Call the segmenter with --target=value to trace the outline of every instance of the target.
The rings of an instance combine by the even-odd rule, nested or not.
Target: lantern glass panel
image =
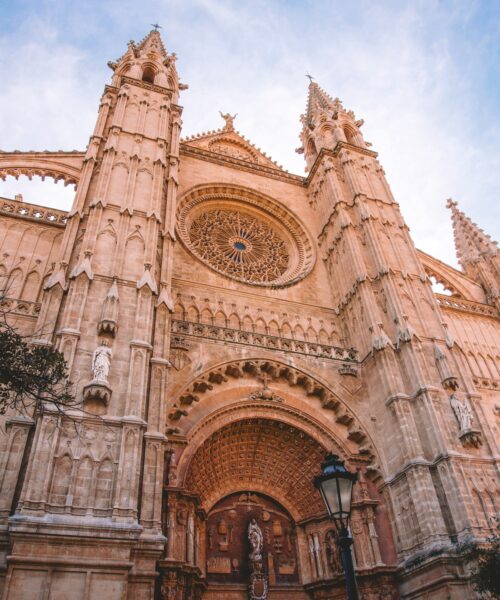
[[[352,479],[348,479],[338,478],[341,506],[341,512],[349,514],[351,510],[351,496],[353,483]]]
[[[339,500],[338,487],[338,481],[336,478],[332,478],[321,481],[320,487],[324,501],[330,514],[332,517],[336,514],[340,512]]]

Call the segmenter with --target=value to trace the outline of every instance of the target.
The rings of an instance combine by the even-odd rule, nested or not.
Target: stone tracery
[[[282,206],[271,199],[239,186],[204,186],[191,190],[179,203],[177,227],[182,241],[193,254],[217,272],[236,280],[255,285],[277,287],[290,285],[302,279],[313,267],[315,256],[311,240],[299,222]]]
[[[234,278],[250,282],[267,284],[277,281],[286,273],[290,259],[285,240],[269,225],[256,217],[233,210],[215,209],[201,214],[193,220],[189,233],[192,249],[198,256],[216,270]]]

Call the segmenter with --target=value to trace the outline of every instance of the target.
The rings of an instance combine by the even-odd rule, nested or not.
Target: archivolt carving
[[[180,201],[177,224],[180,237],[193,254],[216,271],[237,280],[257,285],[279,287],[289,285],[303,278],[311,269],[314,263],[313,244],[301,224],[284,208],[271,199],[246,189],[233,186],[202,186],[191,191]]]
[[[212,390],[217,386],[225,384],[232,379],[237,379],[245,377],[261,380],[264,376],[269,380],[281,380],[287,382],[291,386],[299,386],[305,391],[306,395],[318,398],[323,409],[330,410],[334,413],[335,422],[343,426],[345,439],[355,443],[358,447],[359,453],[367,458],[373,458],[375,454],[372,444],[362,426],[353,414],[337,396],[323,384],[312,377],[293,367],[275,361],[260,359],[247,359],[219,365],[197,377],[188,387],[184,389],[170,410],[168,417],[171,428],[175,429],[175,424],[188,414],[194,404],[200,401],[205,393]]]

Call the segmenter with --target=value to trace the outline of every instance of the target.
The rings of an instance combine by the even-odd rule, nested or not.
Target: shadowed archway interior
[[[298,518],[302,519],[323,513],[324,509],[319,494],[311,483],[325,454],[325,448],[306,433],[294,427],[274,419],[246,419],[226,424],[210,436],[197,450],[191,462],[186,479],[187,489],[199,495],[202,506],[207,510],[225,494],[235,491],[251,490],[267,493],[292,509]]]

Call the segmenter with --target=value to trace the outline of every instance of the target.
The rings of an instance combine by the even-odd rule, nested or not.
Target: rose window
[[[219,272],[241,280],[265,283],[269,283],[279,280],[288,269],[289,255],[286,242],[271,226],[253,216],[230,210],[220,209],[202,213],[194,219],[190,228],[189,235],[192,249],[198,257],[207,262]]]
[[[194,199],[186,198],[179,207],[178,228],[181,239],[195,256],[216,271],[230,278],[250,284],[275,287],[291,284],[301,278],[312,267],[313,255],[309,239],[297,222],[282,209],[279,213],[273,204],[267,205],[260,197],[257,207],[252,202],[252,198],[238,199],[222,194],[216,198],[212,195]]]

